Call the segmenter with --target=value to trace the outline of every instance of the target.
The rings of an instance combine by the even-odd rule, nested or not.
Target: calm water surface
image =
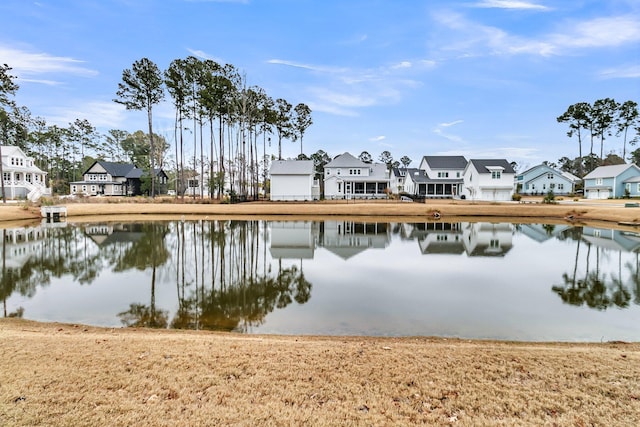
[[[3,230],[1,296],[5,316],[20,315],[28,319],[108,326],[141,326],[243,331],[249,333],[410,336],[439,336],[541,341],[640,341],[640,234],[623,231],[561,225],[493,223],[367,223],[348,221],[257,221],[202,220],[137,223],[49,224]]]

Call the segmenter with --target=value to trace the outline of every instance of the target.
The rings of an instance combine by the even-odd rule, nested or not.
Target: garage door
[[[608,190],[593,190],[593,189],[588,191],[588,198],[591,199],[608,199],[610,196],[610,191]]]

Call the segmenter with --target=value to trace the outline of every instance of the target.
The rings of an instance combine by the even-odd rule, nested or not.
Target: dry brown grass
[[[600,221],[616,224],[622,222],[640,225],[640,208],[624,208],[624,200],[585,201],[573,202],[551,205],[538,203],[539,199],[529,199],[533,203],[499,203],[441,200],[435,200],[424,203],[404,203],[392,201],[336,201],[297,203],[256,202],[236,204],[204,203],[186,201],[182,204],[169,199],[158,199],[155,203],[143,198],[137,199],[93,198],[77,202],[66,202],[69,217],[81,220],[92,217],[145,215],[150,216],[231,216],[235,217],[250,216],[270,217],[303,216],[309,218],[315,218],[331,216],[344,216],[415,219],[433,218],[436,211],[442,220],[464,217],[487,218],[493,220],[513,218],[543,220],[552,219],[575,223],[582,223]],[[0,206],[0,220],[10,221],[40,218],[38,206],[14,205]]]
[[[640,344],[611,343],[601,344],[529,344],[418,338],[389,339],[352,337],[346,338],[251,336],[205,332],[111,329],[37,323],[13,319],[0,320],[0,426],[92,426],[294,425],[407,425],[411,424],[510,425],[617,425],[632,426],[640,424]]]
[[[374,338],[250,336],[204,332],[113,329],[39,323],[3,318],[0,325],[0,426],[77,426],[311,425],[448,425],[640,425],[640,343],[572,344],[533,344],[417,338]],[[334,215],[381,219],[424,219],[439,211],[444,221],[471,217],[495,221],[511,219],[552,222],[640,222],[640,209],[623,208],[612,203],[547,205],[535,204],[489,204],[444,201],[427,203],[247,203],[235,205],[147,203],[69,203],[69,220],[101,220],[113,215],[130,219],[156,219],[179,215],[281,218],[294,214],[312,218]],[[1,227],[39,217],[39,209],[13,205],[0,207]]]

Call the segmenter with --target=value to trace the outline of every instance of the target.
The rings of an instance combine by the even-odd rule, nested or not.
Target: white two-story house
[[[2,156],[2,170],[5,195],[7,199],[27,199],[33,201],[37,200],[43,195],[50,195],[51,192],[46,183],[46,177],[47,173],[43,171],[36,166],[32,157],[27,156],[21,148],[17,146],[1,146]]]
[[[473,200],[500,201],[506,201],[511,200],[514,192],[514,188],[515,172],[509,162],[504,159],[470,159],[463,173],[463,195],[467,198]]]
[[[324,166],[324,190],[325,198],[331,199],[374,198],[385,198],[389,190],[390,176],[386,165],[378,163],[366,163],[360,160],[346,151],[345,153],[337,156],[330,162]]]
[[[468,162],[464,156],[424,156],[420,164],[419,168],[425,172],[426,180],[424,183],[425,193],[420,195],[432,198],[451,198],[459,196],[462,192],[463,182],[463,174]]]

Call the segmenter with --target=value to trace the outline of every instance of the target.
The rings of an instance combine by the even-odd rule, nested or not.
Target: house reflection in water
[[[465,247],[463,241],[461,227],[462,223],[435,222],[428,222],[424,223],[419,223],[403,224],[402,234],[411,240],[416,239],[422,254],[455,254],[459,255],[465,252]]]
[[[474,223],[463,222],[451,223],[437,221],[433,222],[402,224],[401,233],[404,239],[417,240],[420,249],[423,254],[445,254],[460,255],[465,253],[469,256],[483,256],[498,257],[503,256],[512,248],[513,234],[513,225],[509,223],[486,223],[482,222]]]
[[[89,224],[84,229],[85,234],[91,238],[99,247],[105,247],[113,244],[134,243],[140,240],[143,234],[141,224],[129,223],[99,223],[97,224]]]
[[[638,233],[620,230],[604,229],[589,227],[583,227],[582,238],[588,243],[601,248],[623,252],[640,252],[640,234]]]
[[[42,243],[47,237],[49,228],[60,228],[59,224],[66,226],[66,223],[45,224],[44,221],[42,225],[34,226],[9,228],[1,230],[4,244],[0,246],[0,251],[2,251],[2,257],[3,269],[8,270],[13,269],[18,270],[25,266],[32,257],[36,258],[40,256],[43,250]]]
[[[316,243],[316,237],[318,234],[318,227],[316,222],[308,221],[274,221],[270,223],[271,239],[270,253],[273,259],[313,259]]]
[[[319,245],[338,256],[346,260],[368,249],[384,249],[390,244],[390,224],[386,223],[343,221],[333,221],[325,221],[321,225]]]

